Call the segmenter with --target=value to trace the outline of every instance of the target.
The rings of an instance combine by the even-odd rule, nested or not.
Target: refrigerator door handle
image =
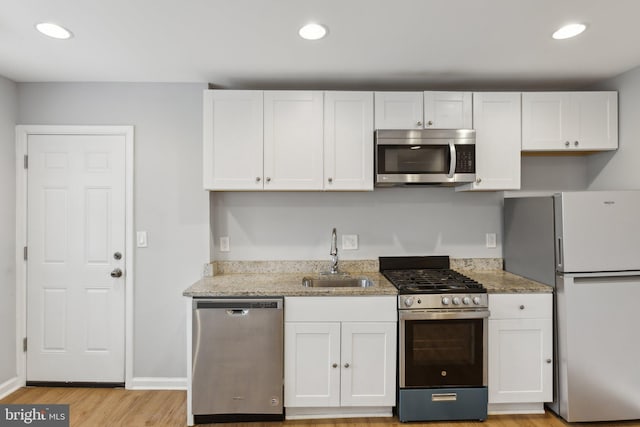
[[[562,267],[563,262],[562,257],[562,238],[558,236],[557,241],[556,255],[557,261],[556,259],[558,268],[559,267]]]

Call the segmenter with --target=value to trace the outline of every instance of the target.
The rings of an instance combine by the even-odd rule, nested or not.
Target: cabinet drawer
[[[492,294],[488,296],[489,301],[490,319],[506,319],[529,318],[552,318],[552,293],[546,293],[544,294]]]
[[[295,321],[299,322],[338,321],[353,321],[396,322],[397,318],[396,296],[337,297],[304,297],[285,297],[285,322]]]

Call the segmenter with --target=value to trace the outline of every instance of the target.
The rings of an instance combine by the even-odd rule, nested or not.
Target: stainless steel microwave
[[[405,185],[436,185],[451,186],[475,181],[476,162],[475,143],[475,130],[467,129],[426,129],[422,130],[375,130],[375,185],[379,187]]]

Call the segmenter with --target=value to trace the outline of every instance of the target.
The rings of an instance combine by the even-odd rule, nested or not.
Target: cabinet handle
[[[271,178],[270,177],[266,177],[266,181],[268,184],[271,180]]]
[[[337,363],[333,363],[332,366],[333,368],[337,368],[338,366],[338,364]]]
[[[428,127],[429,126],[432,126],[433,124],[433,123],[431,120],[427,122]]]
[[[423,123],[420,121],[419,121],[415,124],[419,127],[422,127]]]
[[[481,183],[482,179],[481,178],[477,178],[476,181],[477,184]]]
[[[525,306],[524,305],[520,305],[519,308],[520,310],[524,310],[525,308]]]
[[[328,182],[330,185],[333,181],[333,178],[331,177],[328,178]]]
[[[577,146],[579,145],[579,141],[574,141],[574,146],[578,147]]]
[[[256,177],[255,182],[258,183],[261,181],[261,177]]]
[[[546,359],[546,363],[549,364],[552,362],[552,359],[548,358],[550,359]]]
[[[569,147],[570,146],[570,142],[568,141],[566,141],[565,144],[566,147]]]
[[[347,368],[351,367],[350,366],[350,364],[349,363],[345,363],[344,367]]]

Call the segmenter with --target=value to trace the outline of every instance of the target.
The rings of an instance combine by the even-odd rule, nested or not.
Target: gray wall
[[[609,80],[603,82],[593,89],[604,90],[618,90],[619,120],[619,147],[617,151],[598,154],[589,157],[588,164],[588,173],[589,189],[594,190],[623,189],[640,189],[640,101],[640,66]]]
[[[203,264],[208,260],[208,194],[202,190],[201,144],[202,136],[202,90],[206,88],[206,84],[67,83],[20,83],[19,88],[18,124],[99,125],[135,125],[135,229],[148,231],[148,248],[138,248],[135,253],[134,346],[134,377],[186,377],[185,347],[186,343],[185,311],[182,291],[201,277]]]
[[[0,384],[12,378],[17,375],[16,362],[15,261],[15,157],[15,130],[17,106],[17,87],[15,83],[0,76],[0,198],[2,202],[0,206]]]
[[[456,257],[501,257],[500,237],[502,197],[500,193],[456,193],[450,188],[423,188],[379,188],[372,192],[217,192],[211,194],[212,225],[215,249],[214,258],[218,260],[282,260],[329,259],[331,228],[337,227],[339,242],[339,258],[344,259],[374,259],[379,256],[411,254],[418,255],[441,254]],[[341,234],[357,234],[359,238],[359,250],[341,250]],[[498,248],[485,248],[485,235],[488,231],[498,234]],[[222,236],[230,236],[230,252],[219,252],[218,239]]]

